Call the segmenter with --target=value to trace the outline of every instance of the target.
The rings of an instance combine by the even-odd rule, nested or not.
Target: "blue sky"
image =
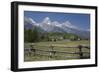
[[[62,23],[68,21],[73,25],[81,28],[85,30],[86,28],[86,30],[90,29],[90,14],[86,14],[72,13],[65,13],[51,12],[45,12],[31,11],[24,11],[24,17],[28,17],[32,18],[35,22],[40,23],[38,22],[42,22],[45,17],[49,17],[51,21],[59,21],[57,22]]]

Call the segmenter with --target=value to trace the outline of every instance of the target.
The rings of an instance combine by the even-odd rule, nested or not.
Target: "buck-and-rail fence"
[[[78,49],[78,51],[74,52],[63,51],[59,50],[55,50],[54,47],[59,47],[57,46],[52,46],[54,45],[49,46],[49,49],[45,50],[46,49],[38,49],[33,46],[37,46],[35,45],[30,45],[29,44],[30,48],[25,48],[24,51],[27,55],[28,56],[34,56],[38,55],[47,56],[50,58],[52,58],[58,55],[55,54],[61,53],[59,54],[65,54],[64,58],[65,57],[68,58],[66,55],[67,54],[71,54],[78,55],[78,57],[79,59],[90,58],[90,51],[85,51],[87,52],[82,51],[84,48],[90,50],[90,47],[89,46],[85,46],[79,45],[75,47],[76,46],[72,47],[74,46],[70,47],[66,46],[59,46],[60,47],[66,48],[67,50],[67,48],[71,49],[69,48]],[[48,46],[38,46],[41,47],[46,47]],[[86,55],[84,57],[84,54],[88,54]],[[68,57],[71,58],[73,57],[71,56]],[[63,55],[59,55],[61,56]],[[47,53],[49,54],[46,54]],[[75,57],[74,56],[74,58],[75,58]]]

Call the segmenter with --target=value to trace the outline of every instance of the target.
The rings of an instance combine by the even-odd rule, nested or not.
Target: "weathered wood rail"
[[[79,59],[90,58],[90,52],[83,52],[82,49],[87,48],[85,49],[90,49],[90,47],[86,46],[84,46],[80,45],[75,47],[71,47],[59,46],[61,48],[68,48],[79,49],[79,51],[75,52],[71,52],[63,51],[55,50],[54,47],[59,47],[57,46],[51,46],[53,45],[49,46],[38,46],[41,47],[47,47],[51,48],[47,50],[39,49],[38,49],[34,47],[36,45],[30,45],[30,48],[26,48],[24,49],[25,53],[29,56],[31,56],[35,55],[33,56],[38,55],[49,56],[47,57],[52,58],[56,56],[56,54],[60,53],[58,54],[65,54],[65,56],[63,57],[68,58],[73,58],[69,56],[66,56],[66,54],[72,54],[76,55],[76,54],[80,56],[78,57]],[[88,56],[84,56],[84,54],[88,54]],[[75,58],[77,57],[72,57]],[[63,55],[61,55],[61,56],[62,56]]]

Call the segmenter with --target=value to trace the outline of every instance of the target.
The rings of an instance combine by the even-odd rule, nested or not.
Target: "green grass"
[[[88,46],[90,46],[90,41],[88,40],[75,41],[71,41],[63,40],[64,41],[59,41],[53,42],[49,41],[51,42],[44,42],[30,43],[26,43],[24,44],[24,48],[29,48],[30,46],[28,45],[32,44],[36,46],[33,47],[36,49],[45,50],[49,51],[47,50],[51,50],[51,47],[49,46],[57,46],[52,49],[57,51],[72,52],[79,52],[79,49],[75,48],[65,48],[68,47],[75,47],[79,45]],[[27,54],[24,54],[24,61],[39,61],[54,60],[68,60],[67,56],[68,57],[77,57],[75,58],[70,58],[70,60],[73,59],[79,59],[79,55],[77,54],[66,54],[56,53],[54,56],[50,57],[48,52],[47,54],[46,52],[46,56],[44,56],[42,52],[37,52],[41,54],[42,55],[37,54],[35,55],[31,54],[31,56],[27,56]],[[90,50],[89,49],[85,49],[85,47],[82,51],[86,52],[90,52]],[[87,57],[87,54],[83,54],[86,55]]]

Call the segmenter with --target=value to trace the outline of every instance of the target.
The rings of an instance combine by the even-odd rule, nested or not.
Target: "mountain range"
[[[73,24],[70,23],[72,22],[66,21],[62,23],[57,22],[59,21],[50,21],[52,20],[48,17],[46,17],[42,20],[44,21],[38,22],[40,23],[35,22],[35,20],[31,18],[25,17],[24,20],[24,27],[27,29],[34,29],[35,27],[39,28],[37,29],[41,31],[39,32],[55,32],[68,33],[72,33],[77,35],[83,38],[90,38],[90,31],[88,30],[84,30],[78,27],[73,25]]]

